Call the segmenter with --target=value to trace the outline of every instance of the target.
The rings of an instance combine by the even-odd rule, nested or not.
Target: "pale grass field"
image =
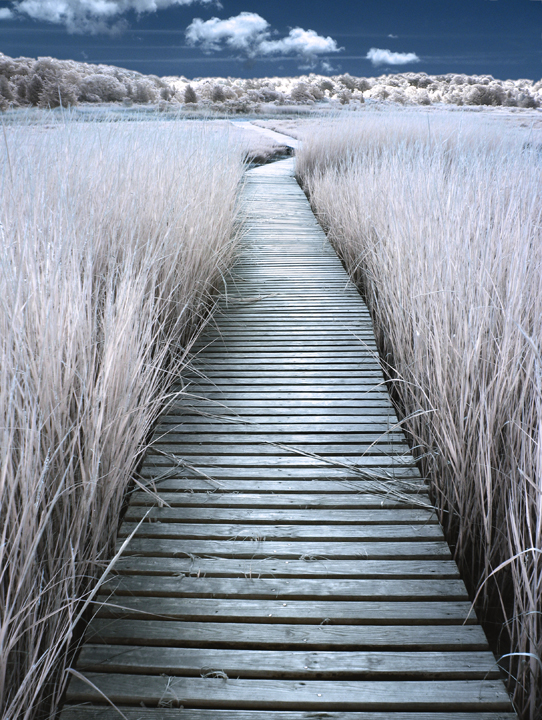
[[[495,606],[501,610],[506,621],[498,630],[510,655],[500,663],[509,670],[515,703],[525,720],[540,718],[542,694],[542,138],[531,128],[462,113],[402,113],[391,110],[335,122],[334,129],[306,129],[303,149],[298,152],[297,171],[318,214],[354,278],[366,294],[384,361],[389,363],[395,393],[408,419],[405,424],[428,477],[445,527],[473,592],[479,591],[477,608],[486,620],[496,619]]]
[[[0,270],[0,583],[0,716],[5,719],[52,717],[66,681],[66,652],[75,628],[111,558],[122,501],[152,425],[167,394],[170,377],[182,367],[187,347],[210,306],[211,293],[230,263],[235,248],[237,199],[246,148],[231,139],[226,128],[181,123],[75,123],[59,119],[34,126],[5,126],[0,142],[0,239],[2,258]]]

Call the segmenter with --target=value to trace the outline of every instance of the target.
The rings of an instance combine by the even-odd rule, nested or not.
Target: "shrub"
[[[83,79],[80,84],[78,96],[80,101],[85,102],[121,102],[127,95],[126,87],[119,80],[113,76],[100,74],[91,74]]]
[[[198,101],[197,94],[189,83],[186,88],[184,92],[184,102],[187,104],[196,104]]]
[[[6,76],[0,75],[0,96],[6,101],[14,101],[14,96],[11,85]]]
[[[213,102],[224,102],[226,97],[223,86],[219,84],[215,84],[212,88],[210,96]]]

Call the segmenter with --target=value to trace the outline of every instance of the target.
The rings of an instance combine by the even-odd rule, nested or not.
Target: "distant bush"
[[[85,102],[118,102],[123,100],[128,95],[126,86],[120,83],[116,77],[100,74],[92,74],[83,79],[79,86],[79,100]]]
[[[227,110],[232,104],[228,95],[223,101],[217,88],[234,91],[238,99],[253,110],[260,103],[299,105],[310,105],[314,103],[350,104],[362,104],[365,100],[408,105],[426,105],[437,104],[483,106],[499,106],[535,108],[542,104],[542,82],[536,83],[525,79],[500,81],[488,75],[472,76],[454,73],[432,76],[422,73],[407,72],[381,76],[373,78],[355,77],[347,73],[330,77],[312,74],[297,77],[236,79],[228,78],[206,78],[190,81],[190,87],[198,94],[202,104],[221,105]],[[183,97],[189,82],[186,78],[170,76],[164,79]]]
[[[132,103],[145,104],[171,101],[175,96],[175,88],[155,75],[148,76],[132,71],[105,65],[95,65],[73,61],[66,61],[45,57],[36,60],[29,58],[10,58],[0,53],[0,108],[32,106],[45,107],[71,106],[80,103]]]
[[[187,86],[184,92],[184,102],[188,104],[193,103],[193,104],[197,103],[198,99],[196,94],[194,90],[191,85],[187,85]]]
[[[261,104],[290,105],[311,105],[315,103],[325,103],[337,106],[362,104],[367,101],[412,105],[446,104],[478,106],[536,108],[542,106],[542,81],[534,82],[526,79],[500,81],[489,75],[471,76],[454,73],[434,76],[411,72],[382,75],[378,77],[356,77],[346,73],[329,77],[312,73],[296,77],[252,78],[204,78],[189,81],[185,76],[172,76],[161,78],[111,66],[59,60],[52,58],[10,58],[0,53],[0,109],[29,106],[51,107],[90,103],[155,104],[163,108],[170,102],[238,113],[256,111]]]

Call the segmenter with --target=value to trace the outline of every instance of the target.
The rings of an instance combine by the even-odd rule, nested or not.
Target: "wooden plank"
[[[178,422],[204,423],[208,421],[223,422],[228,420],[261,423],[276,422],[282,419],[287,423],[317,422],[324,423],[343,423],[353,422],[361,425],[390,426],[397,422],[395,413],[392,407],[384,404],[369,403],[367,407],[349,406],[330,407],[325,405],[321,407],[301,404],[296,407],[287,406],[274,408],[248,403],[226,407],[209,399],[197,402],[181,397],[172,402],[160,418],[158,427]]]
[[[438,524],[398,524],[390,526],[380,525],[341,525],[320,527],[308,525],[296,525],[289,523],[281,525],[272,524],[266,525],[258,524],[251,525],[246,522],[233,524],[218,523],[210,525],[203,523],[147,522],[141,523],[125,521],[119,532],[119,537],[127,537],[139,527],[136,537],[172,538],[187,539],[210,539],[239,540],[265,537],[274,541],[287,540],[308,542],[341,541],[404,541],[408,543],[426,541],[444,541],[442,530]],[[395,551],[404,555],[404,549],[396,546]]]
[[[102,699],[94,687],[115,703],[143,703],[156,706],[168,700],[173,706],[237,708],[243,709],[340,710],[424,710],[441,711],[478,709],[482,710],[509,711],[511,706],[501,681],[490,679],[486,680],[382,681],[292,681],[261,679],[257,681],[241,679],[177,678],[157,676],[87,673],[93,687],[76,677],[71,681],[67,695],[70,703]]]
[[[156,490],[160,492],[193,493],[213,491],[217,490],[224,494],[233,493],[257,493],[267,495],[276,493],[305,494],[311,494],[315,493],[327,495],[331,497],[338,495],[354,495],[370,493],[376,490],[380,493],[422,494],[427,491],[427,486],[421,478],[414,476],[403,479],[381,480],[366,480],[344,479],[340,476],[333,480],[296,479],[280,480],[273,475],[269,478],[255,479],[224,478],[220,480],[220,484],[211,485],[208,480],[201,478],[174,478],[169,476],[154,483],[150,481],[146,486],[151,490]],[[135,504],[137,500],[137,491],[131,495]]]
[[[274,557],[260,560],[244,560],[221,558],[178,558],[121,558],[115,563],[114,570],[116,574],[143,575],[182,575],[202,577],[227,577],[318,578],[375,578],[382,579],[391,577],[457,579],[459,575],[456,563],[452,560],[404,560],[400,561],[372,560],[318,560],[310,562],[301,560],[285,560]]]
[[[381,679],[397,676],[403,679],[423,678],[427,680],[442,679],[482,679],[499,677],[499,669],[491,652],[380,652],[376,651],[356,652],[316,652],[294,651],[287,653],[273,651],[223,650],[192,648],[163,648],[128,646],[88,645],[82,649],[78,662],[80,671],[149,674],[166,674],[170,676],[199,676],[214,670],[225,673],[229,677],[290,679],[331,679],[368,678]]]
[[[354,541],[344,542],[340,540],[331,542],[303,541],[302,547],[297,541],[265,540],[267,536],[272,537],[273,526],[262,526],[252,537],[239,534],[239,539],[218,540],[210,539],[159,539],[133,537],[124,552],[125,556],[177,557],[201,555],[237,558],[263,558],[275,554],[284,559],[317,558],[356,559],[360,558],[375,559],[448,559],[452,556],[446,542],[385,542],[369,541],[362,543]]]
[[[110,576],[103,586],[118,595],[136,595],[140,597],[168,597],[274,599],[286,599],[360,600],[404,601],[416,599],[427,600],[469,600],[463,580],[451,579],[390,579],[284,578],[263,578],[254,576],[224,578],[180,575],[176,577],[154,576]]]
[[[189,463],[190,467],[209,468],[219,466],[225,467],[278,468],[306,468],[307,477],[313,476],[314,470],[319,467],[329,468],[329,472],[334,471],[333,463],[340,463],[345,466],[351,465],[350,476],[355,477],[356,468],[362,471],[375,468],[384,470],[409,467],[416,468],[415,461],[411,455],[395,454],[388,453],[387,455],[368,454],[354,457],[333,453],[334,457],[329,459],[303,456],[293,451],[291,455],[277,455],[263,452],[265,445],[253,446],[254,450],[251,454],[245,455],[237,454],[226,458],[207,454],[191,457]],[[147,467],[163,468],[175,466],[179,467],[178,463],[184,459],[174,453],[169,457],[161,454],[155,455],[149,455],[147,459]],[[231,446],[239,448],[239,453],[242,448],[238,446]]]
[[[370,416],[359,417],[330,415],[328,416],[313,414],[286,416],[259,415],[251,416],[228,414],[224,413],[209,417],[209,413],[205,415],[163,415],[160,419],[160,423],[155,426],[155,436],[159,436],[166,432],[219,432],[231,426],[231,431],[237,431],[240,427],[242,432],[253,430],[296,432],[303,429],[312,432],[317,432],[316,427],[322,432],[352,431],[382,435],[391,431],[398,434],[399,428],[394,428],[395,422],[393,418],[388,417]]]
[[[271,400],[276,403],[291,400],[314,401],[319,402],[327,400],[351,400],[353,404],[360,400],[368,400],[376,403],[381,402],[384,408],[389,401],[389,397],[386,391],[373,389],[363,390],[344,390],[338,389],[327,390],[321,386],[307,387],[303,390],[294,389],[289,385],[264,392],[255,388],[253,390],[220,388],[209,390],[202,394],[195,385],[179,386],[175,392],[183,393],[184,397],[200,400],[204,397],[208,400],[218,400],[226,405],[236,400]]]
[[[367,367],[377,369],[382,368],[377,356],[360,354],[359,348],[355,351],[346,350],[342,352],[335,350],[320,352],[313,351],[301,352],[294,350],[277,350],[271,347],[261,350],[256,350],[249,355],[231,350],[226,350],[207,353],[203,351],[198,355],[191,358],[190,362],[197,366],[201,363],[208,364],[218,367],[222,364],[229,365],[238,365],[240,360],[245,367],[262,364],[269,366],[297,367],[314,366],[315,369],[319,367],[353,365],[360,368]]]
[[[477,620],[468,601],[445,601],[433,602],[418,600],[411,602],[351,601],[345,602],[314,600],[307,601],[291,600],[259,600],[239,598],[231,599],[213,599],[201,598],[195,603],[193,599],[160,597],[146,598],[127,596],[114,597],[103,589],[95,606],[96,616],[102,618],[141,619],[154,619],[162,621],[177,620],[200,622],[284,622],[289,624],[320,625],[323,621],[337,625],[348,625],[385,624],[391,627],[398,625],[477,625]]]
[[[191,465],[197,464],[194,456],[201,456],[203,464],[209,464],[216,459],[217,464],[228,464],[220,459],[221,455],[236,456],[241,464],[243,455],[254,456],[259,454],[262,458],[262,465],[266,462],[264,456],[274,456],[278,458],[288,451],[294,456],[313,458],[325,463],[327,456],[342,457],[354,467],[361,461],[371,457],[377,458],[378,464],[384,464],[383,456],[388,459],[398,459],[408,457],[408,444],[398,442],[373,442],[369,443],[336,441],[318,442],[319,437],[302,441],[292,439],[292,435],[283,436],[276,434],[267,439],[248,437],[234,437],[226,438],[217,434],[205,437],[187,438],[186,442],[156,443],[148,447],[148,455],[153,456],[157,454],[161,457],[176,457],[182,460],[183,456],[191,456],[188,460]],[[204,455],[206,451],[213,454],[208,456]]]
[[[293,479],[308,482],[316,481],[322,479],[353,483],[376,480],[388,481],[394,479],[408,481],[412,478],[420,479],[419,469],[414,465],[407,465],[402,458],[392,458],[399,462],[391,463],[387,457],[364,456],[361,460],[357,459],[351,470],[334,464],[339,462],[340,458],[326,458],[327,462],[323,460],[312,460],[312,464],[307,463],[298,468],[292,463],[275,467],[266,463],[251,462],[229,467],[229,460],[223,459],[221,465],[217,464],[209,471],[216,480],[209,488],[221,487],[222,479],[286,480]],[[186,478],[204,480],[205,478],[195,470],[189,469],[195,467],[193,457],[188,468],[162,456],[146,456],[141,471],[141,476],[150,480],[161,478]]]
[[[517,720],[517,714],[509,712],[483,712],[465,713],[461,712],[441,713],[437,716],[433,713],[409,712],[380,713],[372,712],[327,712],[325,716],[326,720]],[[262,720],[263,716],[266,720],[318,720],[313,711],[267,711],[264,717],[260,710],[228,710],[214,709],[210,710],[185,708],[182,713],[182,720]],[[61,715],[61,720],[120,720],[118,710],[105,706],[95,707],[87,705],[81,706],[65,705]],[[132,708],[120,704],[119,708],[127,720],[179,720],[179,710],[164,708]]]
[[[198,622],[107,619],[95,618],[87,628],[87,642],[111,644],[146,645],[170,647],[216,647],[258,649],[295,649],[310,648],[315,650],[352,649],[390,649],[395,648],[450,651],[459,650],[487,650],[487,641],[483,631],[479,625],[385,625],[334,625],[330,623],[315,625],[287,624],[276,623],[269,612],[267,622],[252,624],[244,622]]]
[[[241,352],[244,347],[260,353],[265,352],[270,352],[269,345],[273,346],[275,353],[300,352],[304,346],[311,352],[321,352],[327,355],[336,356],[341,349],[348,351],[357,351],[361,357],[375,361],[377,352],[374,335],[358,328],[353,328],[340,334],[330,331],[318,331],[308,328],[296,330],[295,328],[285,327],[282,332],[264,332],[254,327],[246,327],[237,326],[229,329],[221,328],[219,332],[209,332],[191,347],[191,353],[208,355],[217,350],[223,352],[228,348],[235,352]]]
[[[382,370],[380,366],[368,359],[366,363],[355,363],[344,361],[310,362],[290,364],[283,362],[266,362],[252,360],[252,364],[244,361],[240,370],[240,363],[223,358],[215,359],[211,356],[198,358],[198,363],[191,365],[183,374],[184,378],[203,374],[211,378],[219,373],[230,376],[238,376],[242,372],[244,377],[253,374],[265,372],[266,378],[272,375],[297,373],[318,375],[323,372],[327,374],[341,374],[354,372],[369,376],[382,376]]]
[[[321,426],[312,427],[308,424],[301,424],[300,428],[286,426],[283,430],[279,429],[260,429],[250,424],[229,424],[225,426],[213,423],[203,427],[197,426],[191,429],[175,432],[175,429],[168,430],[166,435],[155,435],[152,441],[156,444],[159,440],[165,444],[172,445],[185,442],[199,442],[203,440],[210,440],[215,441],[220,438],[220,442],[236,442],[243,441],[259,443],[263,442],[316,443],[322,444],[339,443],[343,444],[352,443],[363,445],[385,441],[389,444],[393,443],[405,445],[405,437],[403,433],[390,431],[386,429],[382,432],[373,432],[363,429],[356,431],[345,429],[326,429]]]
[[[396,507],[411,508],[423,506],[432,507],[427,494],[411,494],[405,498],[394,496],[391,487],[388,496],[385,492],[341,495],[299,494],[290,495],[280,494],[269,495],[215,492],[211,493],[167,492],[162,487],[159,492],[160,501],[171,507],[187,507],[191,506],[212,507],[283,508],[336,508],[347,509],[392,508]],[[157,506],[157,498],[145,492],[141,491],[131,494],[131,506]]]
[[[390,428],[390,423],[386,422],[379,423],[373,422],[360,423],[356,422],[338,422],[332,419],[328,422],[307,421],[304,417],[296,422],[278,422],[271,420],[267,422],[258,422],[254,420],[244,420],[237,422],[229,418],[227,422],[217,422],[212,418],[207,418],[207,422],[188,422],[181,420],[176,427],[169,423],[165,425],[158,425],[155,430],[154,438],[162,438],[167,432],[166,442],[173,443],[191,433],[203,434],[236,433],[248,435],[261,432],[286,434],[291,433],[312,434],[317,433],[325,437],[331,434],[338,434],[342,437],[354,434],[365,442],[372,442],[383,437],[404,442],[404,434],[398,429]]]
[[[182,386],[189,382],[192,386],[204,388],[210,385],[233,387],[248,385],[252,387],[261,387],[273,389],[294,384],[302,390],[306,387],[323,387],[327,388],[330,386],[348,389],[349,386],[364,388],[380,387],[384,382],[382,373],[371,377],[370,373],[340,372],[336,371],[333,376],[315,372],[266,373],[264,377],[260,377],[258,372],[250,373],[241,370],[239,375],[232,373],[226,376],[222,374],[216,377],[202,377],[188,378]],[[171,388],[176,389],[180,385],[174,382]]]
[[[377,509],[365,510],[317,509],[305,510],[294,509],[282,510],[267,510],[248,508],[159,508],[155,507],[150,509],[130,506],[124,518],[130,522],[138,521],[147,515],[151,521],[170,522],[200,522],[211,523],[215,522],[265,524],[286,523],[290,524],[331,525],[363,523],[383,525],[388,524],[416,524],[437,523],[436,515],[430,510],[418,509],[396,510]]]
[[[193,456],[201,456],[206,450],[213,455],[219,464],[229,464],[226,460],[217,460],[222,456],[235,457],[240,463],[242,455],[255,456],[258,452],[262,457],[262,463],[266,462],[262,456],[281,456],[285,451],[283,443],[287,443],[286,447],[290,446],[293,455],[297,451],[321,458],[323,462],[328,456],[341,457],[352,464],[357,464],[361,460],[372,456],[380,460],[383,456],[389,458],[402,458],[407,455],[409,448],[407,444],[380,442],[365,444],[352,442],[347,444],[339,442],[326,444],[315,442],[293,442],[286,437],[276,436],[272,439],[255,441],[251,438],[241,438],[226,440],[217,435],[203,439],[187,438],[194,442],[155,443],[148,448],[149,457],[157,454],[163,458],[163,453],[182,459],[184,456],[191,465],[198,464]],[[213,458],[204,456],[203,463],[208,465]]]
[[[369,392],[363,391],[358,398],[352,398],[347,395],[343,398],[334,392],[320,395],[304,397],[304,399],[289,399],[283,396],[280,402],[280,406],[286,408],[308,408],[327,409],[336,408],[341,410],[345,408],[354,408],[360,414],[364,414],[365,409],[372,409],[376,412],[396,412],[388,393],[383,388],[382,390]],[[201,397],[194,396],[190,388],[190,392],[181,390],[178,395],[173,396],[169,408],[178,404],[182,406],[187,405],[195,407],[210,405],[219,405],[222,400],[218,400],[207,394]],[[257,402],[251,399],[233,398],[229,401],[233,407],[256,407],[277,408],[277,402],[271,397],[262,396]]]

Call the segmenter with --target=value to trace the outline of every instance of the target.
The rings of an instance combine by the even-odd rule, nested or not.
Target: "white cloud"
[[[206,22],[196,17],[186,30],[187,41],[192,45],[198,45],[206,52],[211,52],[219,50],[223,43],[228,47],[246,52],[249,56],[253,57],[259,44],[268,34],[269,23],[256,13],[242,12],[238,15],[224,20],[214,17]]]
[[[308,59],[313,59],[322,54],[335,52],[339,51],[336,41],[330,37],[325,37],[318,35],[314,30],[305,30],[301,28],[293,28],[286,37],[276,40],[263,40],[258,47],[262,55],[283,54],[295,53]]]
[[[398,35],[392,34],[388,34],[388,38],[397,39],[398,37]]]
[[[367,54],[366,59],[370,60],[374,66],[381,65],[400,65],[420,62],[420,58],[414,53],[405,53],[393,52],[388,49],[383,49],[371,48]]]
[[[318,35],[315,31],[298,28],[292,28],[287,36],[272,40],[269,23],[257,13],[242,12],[238,15],[224,20],[214,17],[206,22],[196,17],[186,30],[187,41],[192,45],[198,45],[206,52],[218,51],[224,47],[241,51],[249,57],[293,54],[312,65],[319,55],[341,51],[334,39]]]
[[[86,33],[115,32],[126,26],[126,21],[122,19],[127,12],[134,11],[138,14],[149,13],[177,5],[190,5],[196,2],[210,4],[214,0],[12,0],[13,11],[8,10],[12,16],[20,15],[41,21],[64,25],[70,33]]]
[[[3,20],[10,19],[14,18],[14,13],[8,8],[0,8],[0,20]]]
[[[321,67],[323,71],[329,74],[336,71],[340,68],[340,64],[338,67],[333,66],[330,62],[326,60],[322,60],[321,63]]]

